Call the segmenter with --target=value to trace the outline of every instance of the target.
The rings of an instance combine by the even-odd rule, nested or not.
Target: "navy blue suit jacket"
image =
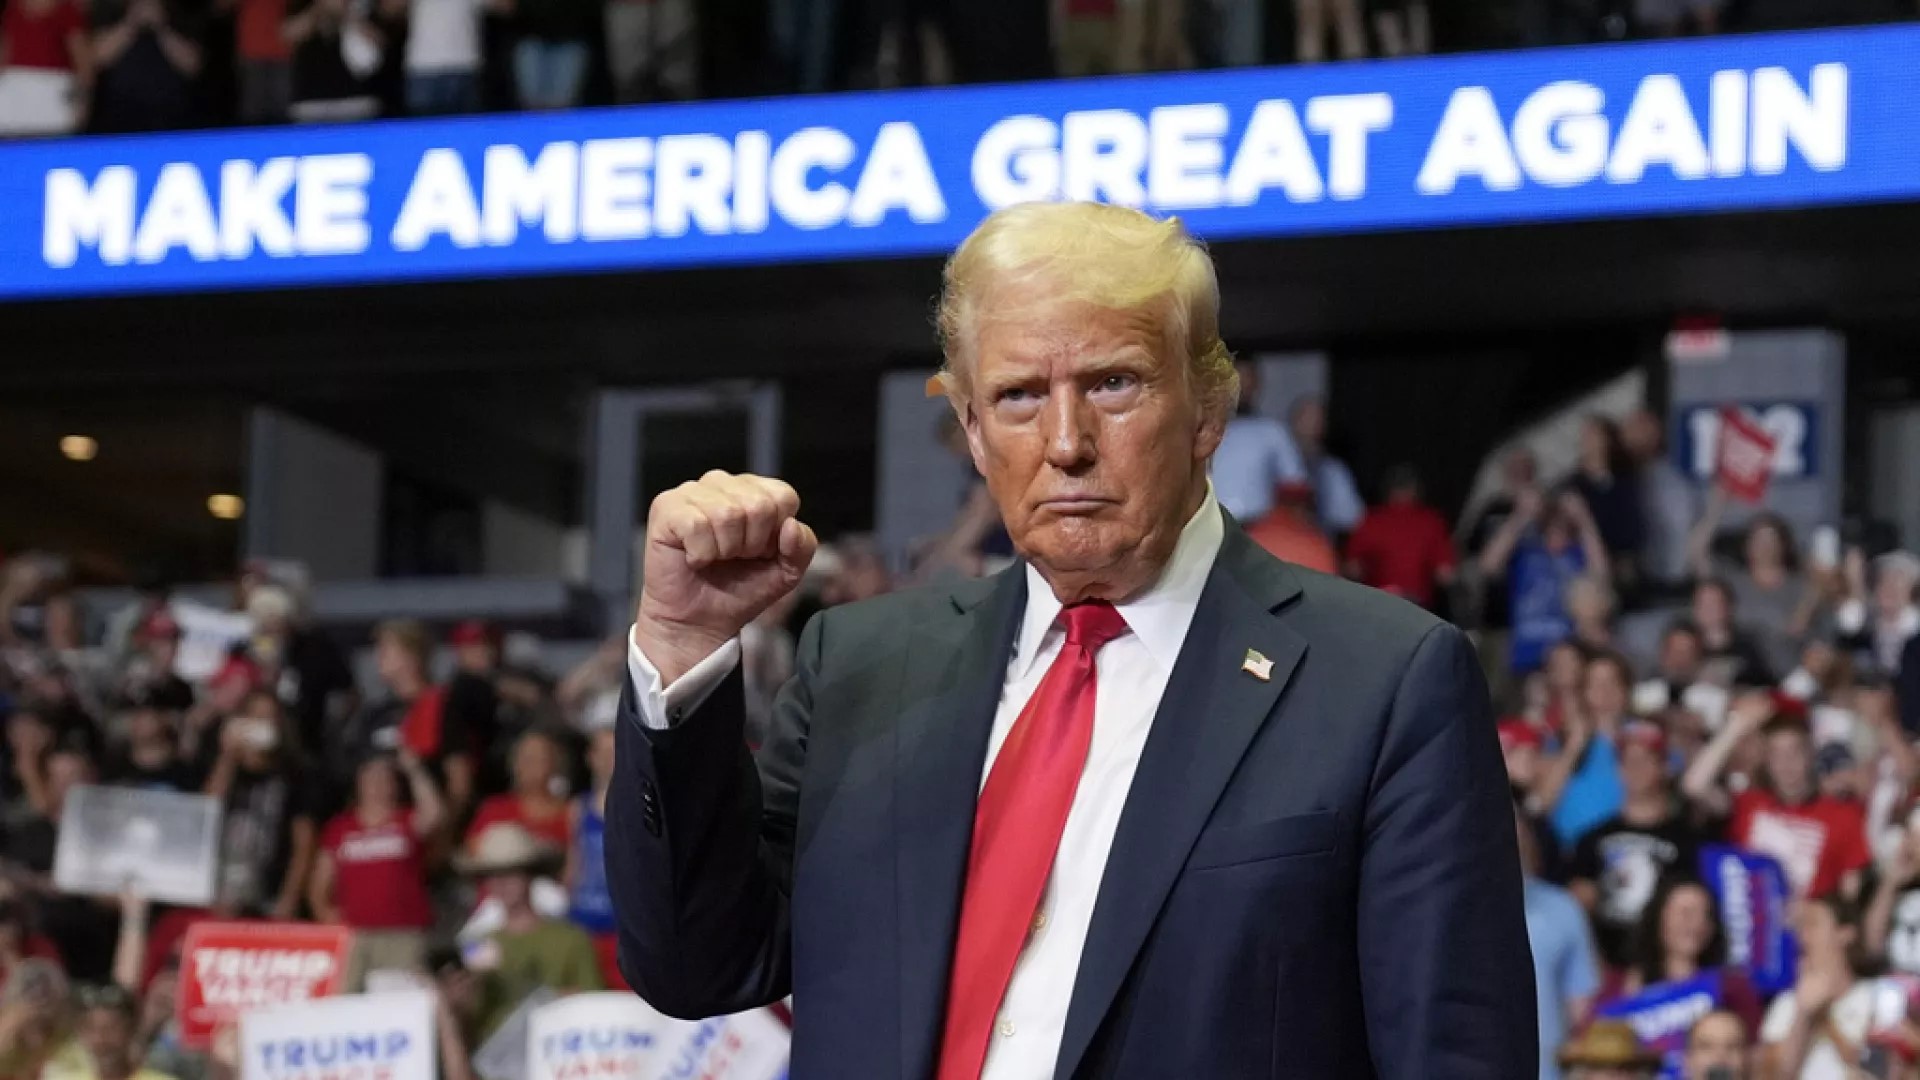
[[[1511,805],[1483,678],[1461,633],[1397,598],[1274,560],[1231,523],[1158,709],[1114,840],[1067,1013],[1055,1077],[1142,1080],[1467,1077],[1523,1080],[1537,1073],[1535,1000]],[[644,731],[628,690],[619,723],[616,775],[608,798],[608,869],[618,916],[621,969],[639,993],[662,1012],[694,1019],[793,998],[795,1080],[923,1080],[935,1067],[977,789],[1026,587],[1018,565],[992,579],[901,593],[824,612],[808,625],[758,761],[745,749],[739,673],[668,731]],[[1274,661],[1266,681],[1242,670],[1249,648]]]

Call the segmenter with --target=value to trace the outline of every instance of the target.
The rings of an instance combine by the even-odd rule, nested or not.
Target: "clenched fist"
[[[782,481],[751,475],[733,475],[717,470],[657,496],[649,512],[642,589],[634,631],[636,643],[667,686],[728,641],[769,606],[798,585],[818,545],[813,531],[796,518],[800,500],[792,488]]]

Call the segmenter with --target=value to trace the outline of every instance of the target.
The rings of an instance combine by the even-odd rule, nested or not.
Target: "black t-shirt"
[[[1691,867],[1701,839],[1680,815],[1672,815],[1656,826],[1631,825],[1618,815],[1588,834],[1576,845],[1569,869],[1570,879],[1594,881],[1599,895],[1594,914],[1597,944],[1607,964],[1623,967],[1631,962],[1634,930],[1661,877],[1673,866]]]
[[[136,763],[122,750],[112,757],[103,771],[103,779],[108,784],[142,790],[187,793],[199,792],[203,782],[202,772],[187,761],[177,758],[158,766],[141,766]]]
[[[1742,687],[1768,687],[1776,681],[1764,653],[1753,636],[1745,630],[1736,629],[1723,647],[1716,649],[1709,646],[1705,651],[1705,659],[1710,666],[1723,666],[1728,669],[1732,685]]]
[[[192,80],[167,58],[155,29],[145,28],[116,60],[96,71],[91,114],[92,129],[102,132],[132,132],[174,129],[192,124]],[[202,43],[202,22],[197,13],[181,3],[165,3],[165,22],[175,33],[198,45]],[[125,18],[133,0],[97,0],[91,5],[95,31],[113,28]]]
[[[1476,559],[1515,511],[1514,499],[1502,493],[1488,500],[1477,514],[1466,535],[1466,551]],[[1512,616],[1506,572],[1487,576],[1480,620],[1482,627],[1491,630],[1511,629]]]
[[[256,912],[273,906],[290,860],[294,820],[304,818],[312,825],[322,812],[320,790],[307,769],[286,767],[265,773],[237,770],[227,797],[221,848],[221,892],[246,912]]]
[[[1587,504],[1606,549],[1614,553],[1636,553],[1645,545],[1645,512],[1637,479],[1630,474],[1616,475],[1609,480],[1599,480],[1578,471],[1571,480],[1573,485]]]
[[[310,630],[296,630],[289,636],[276,693],[284,705],[300,736],[304,751],[311,753],[323,746],[333,702],[354,689],[353,676],[339,648],[325,636]]]
[[[195,696],[192,686],[175,674],[167,673],[157,677],[136,682],[127,688],[127,698],[132,704],[175,713],[184,713],[192,709],[195,702]]]
[[[358,76],[348,67],[343,50],[343,21],[337,18],[322,18],[306,39],[294,46],[291,61],[292,97],[294,101],[332,101],[362,97],[370,93],[368,82]],[[289,18],[300,15],[312,7],[315,0],[289,0],[286,13]]]

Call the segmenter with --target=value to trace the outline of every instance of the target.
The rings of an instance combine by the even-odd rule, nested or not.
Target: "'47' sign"
[[[1747,402],[1738,406],[1773,438],[1772,477],[1778,481],[1813,477],[1818,469],[1819,427],[1819,405],[1809,402]],[[1703,482],[1713,479],[1719,468],[1723,419],[1722,406],[1701,404],[1689,408],[1681,414],[1674,448],[1675,464],[1691,478]]]

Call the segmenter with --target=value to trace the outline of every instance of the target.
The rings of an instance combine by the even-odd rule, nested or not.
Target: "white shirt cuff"
[[[642,725],[651,730],[665,730],[698,708],[727,675],[739,665],[741,654],[740,640],[736,637],[703,659],[669,686],[663,687],[660,673],[643,653],[630,629],[629,637],[628,666]]]

